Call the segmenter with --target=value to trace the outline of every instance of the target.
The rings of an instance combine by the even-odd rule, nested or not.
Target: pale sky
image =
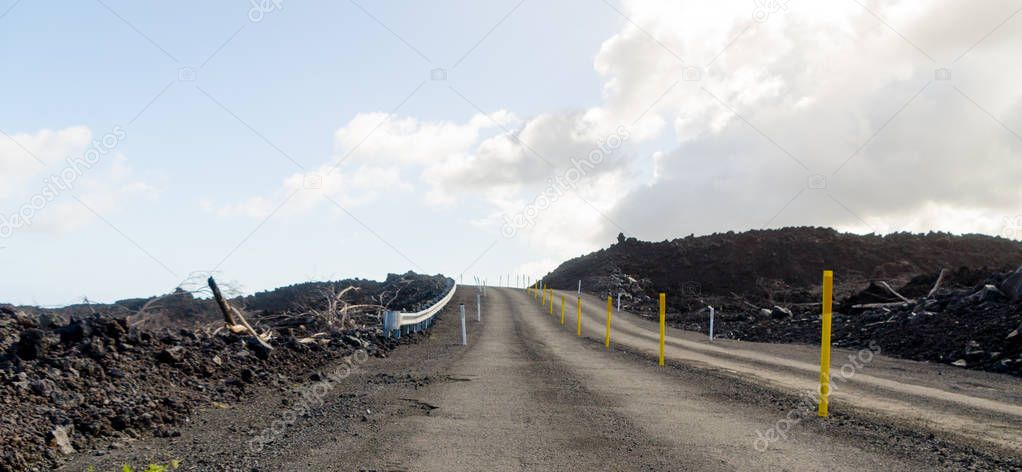
[[[323,1],[135,2],[120,0],[48,2],[0,0],[0,302],[52,305],[167,293],[194,272],[210,271],[250,292],[310,280],[383,276],[408,270],[497,280],[502,273],[540,275],[566,259],[609,245],[618,232],[650,241],[723,231],[803,225],[828,226],[858,233],[937,230],[984,233],[1022,239],[1022,61],[1022,0],[659,1],[655,0],[473,1]]]

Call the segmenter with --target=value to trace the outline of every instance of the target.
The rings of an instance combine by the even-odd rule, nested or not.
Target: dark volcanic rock
[[[832,339],[835,346],[851,348],[879,347],[884,354],[897,357],[950,364],[957,366],[1022,376],[1022,303],[1011,301],[991,284],[982,283],[965,287],[951,275],[946,282],[947,288],[938,291],[933,298],[912,304],[888,303],[881,306],[849,302],[849,300],[876,302],[872,286],[837,305],[841,308],[833,314]],[[718,336],[749,341],[818,344],[820,340],[820,308],[819,304],[791,305],[792,317],[756,316],[732,316],[728,313],[752,313],[754,309],[743,303],[719,300],[715,305],[720,310],[716,328]],[[706,331],[708,323],[705,314],[694,313],[669,313],[668,319],[674,324],[690,330]],[[988,274],[984,281],[997,281],[1007,274]],[[901,287],[899,293],[908,293],[912,288]],[[770,315],[776,311],[763,309]]]
[[[1007,297],[994,285],[988,284],[973,294],[969,297],[971,301],[976,303],[991,302],[995,302],[1003,300]]]
[[[22,331],[16,346],[16,355],[23,360],[30,361],[37,359],[45,354],[45,333],[41,330],[36,328],[33,328]]]
[[[701,308],[699,300],[708,297],[727,297],[733,293],[764,306],[817,302],[823,269],[835,270],[838,293],[844,295],[856,293],[871,280],[886,280],[894,284],[903,284],[912,277],[923,273],[932,278],[924,289],[929,290],[939,269],[963,267],[1014,270],[1022,263],[1022,242],[980,235],[957,236],[945,233],[914,234],[899,233],[883,236],[840,233],[831,229],[802,227],[694,236],[659,242],[643,242],[628,237],[607,248],[565,262],[542,279],[555,289],[575,289],[580,279],[583,290],[603,296],[625,291],[640,307],[647,298],[654,301],[660,292],[668,293],[670,309],[683,312]],[[871,293],[884,302],[891,295],[878,287]]]
[[[660,242],[644,242],[622,236],[613,246],[566,262],[543,278],[553,288],[574,290],[581,279],[583,290],[602,296],[623,294],[621,308],[643,316],[656,317],[659,292],[667,293],[667,322],[682,328],[707,332],[709,322],[706,306],[717,308],[717,336],[763,342],[819,344],[822,270],[835,270],[835,301],[831,339],[837,347],[862,348],[874,342],[889,356],[951,364],[960,360],[969,368],[989,370],[1022,376],[1022,334],[1014,334],[1022,325],[1022,242],[980,235],[918,234],[898,233],[884,236],[844,234],[821,228],[786,228],[683,238]],[[940,289],[928,298],[942,268],[948,269]],[[887,282],[913,303],[905,303],[879,282]]]
[[[1019,269],[1004,279],[1000,286],[1000,290],[1013,301],[1018,301],[1022,300],[1022,268]]]
[[[245,306],[249,322],[259,331],[274,331],[272,352],[244,336],[213,330],[189,317],[203,309],[181,304],[187,297],[176,295],[181,313],[159,313],[157,323],[148,323],[110,305],[112,314],[92,314],[105,306],[90,304],[87,313],[75,313],[73,307],[53,313],[40,309],[0,309],[0,438],[0,470],[53,470],[69,452],[108,447],[110,442],[150,435],[165,437],[179,436],[178,425],[183,424],[194,410],[214,404],[239,404],[258,387],[291,387],[289,379],[307,377],[309,372],[339,360],[361,348],[371,355],[383,356],[399,342],[382,337],[374,312],[365,314],[344,326],[319,317],[282,327],[273,323],[294,319],[294,312],[264,311],[235,299],[234,303]],[[331,284],[357,286],[348,302],[369,305],[381,299],[393,299],[393,308],[409,311],[439,299],[453,286],[453,280],[440,276],[422,276],[410,273],[390,276],[386,282],[347,281],[298,286],[245,298],[263,306],[278,304],[289,311],[300,297],[303,309],[316,308],[325,301],[317,290]],[[314,342],[305,345],[298,340],[319,333]],[[402,336],[401,343],[414,342],[419,336]],[[208,300],[190,299],[200,306]],[[54,322],[39,323],[46,316]],[[223,324],[212,317],[211,325]]]
[[[92,334],[90,325],[83,321],[79,320],[57,329],[56,332],[60,336],[61,344],[70,345],[81,341]]]
[[[185,353],[183,346],[176,346],[159,351],[156,355],[156,360],[161,363],[174,365],[182,362]]]

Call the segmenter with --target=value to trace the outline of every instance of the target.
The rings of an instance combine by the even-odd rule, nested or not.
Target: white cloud
[[[115,149],[127,136],[124,130],[118,127],[95,139],[91,130],[83,125],[54,131],[45,129],[32,133],[18,133],[0,139],[0,192],[4,197],[5,204],[0,208],[0,236],[6,237],[17,232],[64,233],[78,229],[95,220],[95,213],[107,214],[118,209],[135,198],[155,195],[156,190],[147,183],[135,177],[125,157]],[[82,202],[93,210],[85,208]]]
[[[657,100],[683,66],[657,45],[657,41],[686,59],[702,65],[737,38],[696,83],[680,83],[648,113],[673,123],[678,146],[653,155],[654,180],[633,190],[617,207],[611,216],[639,237],[658,239],[683,234],[793,224],[828,225],[870,231],[946,229],[997,233],[997,223],[1007,216],[1021,214],[1022,140],[997,122],[1022,130],[1022,92],[1012,81],[1022,67],[1006,60],[1008,44],[1022,38],[1022,23],[1009,22],[952,67],[952,81],[935,81],[935,69],[949,65],[1018,7],[1006,2],[985,2],[982,7],[960,2],[873,1],[865,4],[924,51],[925,55],[855,3],[793,3],[761,24],[752,21],[749,1],[713,7],[713,19],[703,11],[651,2],[625,1],[624,12],[657,39],[656,43],[630,26],[604,44],[595,64],[608,81],[607,114],[639,109]],[[811,174],[827,175],[826,190],[806,189]],[[618,229],[606,226],[602,238],[606,239]]]
[[[265,218],[279,208],[283,212],[307,212],[323,204],[332,205],[331,201],[347,208],[367,204],[373,201],[384,191],[407,191],[411,187],[401,179],[400,168],[395,166],[382,167],[366,165],[336,169],[332,165],[326,164],[313,171],[293,174],[285,179],[277,190],[266,196],[254,196],[236,204],[218,206],[207,200],[200,202],[200,206],[205,210],[214,212],[221,216],[245,216],[253,218]]]
[[[1022,228],[1017,217],[1006,216],[1004,212],[987,208],[979,208],[960,205],[939,204],[930,202],[923,205],[922,208],[894,213],[883,213],[871,216],[862,222],[838,226],[838,230],[861,233],[878,232],[883,233],[901,231],[923,232],[934,231],[941,231],[959,234],[970,233],[978,233],[1002,236],[1022,240]]]
[[[272,194],[253,196],[237,204],[217,205],[207,200],[200,203],[204,209],[224,215],[243,215],[255,218],[264,218],[290,196],[295,195],[286,207],[286,211],[308,212],[328,203],[327,198],[347,207],[370,204],[385,191],[409,191],[415,188],[402,174],[407,173],[419,180],[423,177],[429,188],[425,189],[428,201],[438,204],[453,202],[452,198],[444,187],[448,182],[436,176],[444,173],[443,169],[461,165],[486,133],[502,132],[503,127],[516,123],[516,118],[505,110],[486,115],[479,114],[462,124],[446,122],[428,122],[409,117],[397,117],[382,113],[360,113],[335,133],[336,155],[329,161],[313,171],[289,175]]]
[[[337,154],[333,160],[343,160],[343,164],[333,171],[333,164],[325,164],[314,172],[289,176],[271,195],[255,196],[237,204],[220,206],[205,201],[202,207],[227,215],[266,216],[291,194],[295,194],[294,202],[287,205],[288,210],[312,210],[322,203],[324,194],[347,205],[371,204],[383,189],[418,190],[425,196],[425,202],[434,205],[452,205],[467,196],[481,198],[503,214],[517,213],[547,187],[554,176],[562,175],[578,161],[587,159],[591,153],[607,146],[599,128],[586,120],[582,111],[545,114],[523,121],[504,110],[487,114],[478,114],[461,123],[420,121],[415,118],[374,113],[360,114],[336,132]],[[574,219],[583,207],[586,215],[593,214],[592,204],[605,213],[614,205],[606,189],[618,189],[625,155],[616,148],[601,155],[599,164],[588,169],[579,184],[535,225],[529,225],[528,232],[549,222],[550,228],[536,230],[536,234],[552,233],[559,224],[554,217],[559,213]],[[322,178],[322,189],[309,192],[308,179]],[[582,226],[580,221],[579,231],[596,232],[598,225]],[[488,219],[495,229],[499,228],[499,214]],[[570,243],[565,240],[554,245],[562,248]],[[417,189],[410,182],[421,183]]]
[[[982,39],[1018,7],[1006,0],[970,4],[948,0],[878,0],[858,2],[793,2],[757,20],[761,3],[739,0],[707,4],[666,0],[623,0],[621,9],[630,19],[595,51],[593,67],[603,80],[603,100],[585,109],[553,110],[522,119],[505,110],[476,115],[463,122],[422,120],[379,113],[359,114],[336,132],[337,158],[347,156],[337,178],[323,187],[355,205],[373,202],[379,187],[359,183],[373,179],[418,192],[433,205],[453,205],[474,197],[488,203],[488,211],[475,222],[496,228],[556,185],[552,183],[622,126],[629,130],[628,145],[614,151],[515,234],[554,259],[577,255],[579,248],[600,247],[621,231],[651,240],[686,234],[801,224],[871,231],[946,229],[997,233],[997,223],[1022,212],[1022,137],[1022,90],[1015,83],[1022,66],[1008,59],[1022,35],[1022,22],[1014,20]],[[254,198],[230,208],[231,212],[263,215],[306,177],[289,177],[274,196]],[[934,80],[937,68],[952,67],[952,81]],[[813,175],[825,176],[825,189],[808,188]]]
[[[528,274],[547,274],[557,267],[562,261],[551,258],[543,258],[524,263],[520,265],[513,270],[513,273]],[[530,283],[535,283],[538,279],[532,278]]]
[[[420,121],[410,117],[396,117],[380,112],[359,114],[335,133],[335,143],[339,152],[351,153],[348,159],[355,162],[383,162],[406,164],[428,165],[467,152],[477,143],[482,132],[497,127],[513,126],[518,120],[511,114],[502,110],[488,115],[476,114],[466,124]]]
[[[13,133],[10,137],[0,136],[0,196],[10,195],[32,183],[30,179],[40,177],[53,171],[48,167],[61,165],[69,156],[80,156],[89,144],[92,134],[88,127],[77,126],[58,130],[43,129],[34,133]]]
[[[39,213],[28,231],[59,233],[68,233],[79,229],[94,221],[96,217],[92,211],[105,215],[140,199],[152,199],[158,195],[158,189],[143,181],[136,179],[125,157],[121,155],[113,155],[109,166],[91,171],[83,176],[75,185],[75,195],[90,208],[83,207],[82,203],[72,199],[61,199]]]

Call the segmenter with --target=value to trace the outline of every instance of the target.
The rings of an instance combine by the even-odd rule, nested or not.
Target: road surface
[[[835,349],[832,353],[832,371],[834,391],[831,397],[832,410],[873,411],[938,430],[950,429],[973,440],[992,442],[1022,454],[1022,380],[1009,376],[967,370],[945,365],[908,361],[873,355],[869,352]],[[760,384],[795,392],[816,392],[819,375],[819,347],[717,340],[711,343],[705,335],[668,328],[664,349],[669,359],[726,371]],[[628,313],[615,313],[612,318],[612,339],[614,347],[636,350],[652,357],[657,354],[659,324]],[[606,300],[583,294],[583,335],[602,342],[605,336]],[[572,310],[575,305],[575,292],[555,292],[555,308],[559,306],[563,294]],[[882,354],[882,345],[875,348]]]
[[[187,470],[410,470],[414,471],[605,470],[812,470],[843,471],[1016,470],[1022,463],[1018,449],[1020,383],[1017,379],[888,359],[877,354],[838,387],[829,420],[818,419],[799,393],[814,388],[816,355],[811,347],[703,341],[698,334],[671,330],[668,334],[668,366],[655,365],[656,324],[625,313],[614,313],[612,348],[604,349],[605,301],[584,297],[583,337],[575,336],[575,303],[567,305],[565,326],[560,325],[559,306],[554,317],[523,290],[488,288],[481,324],[474,320],[474,288],[462,286],[427,340],[398,349],[389,359],[373,359],[329,394],[321,408],[297,422],[264,449],[254,452],[244,447],[253,435],[279,415],[289,392],[268,393],[252,404],[201,413],[179,439],[142,441],[99,457],[84,457],[64,470],[77,470],[89,464],[109,466],[128,461],[179,459]],[[469,346],[459,346],[456,307],[460,300],[470,314]],[[835,367],[849,353],[835,351]]]

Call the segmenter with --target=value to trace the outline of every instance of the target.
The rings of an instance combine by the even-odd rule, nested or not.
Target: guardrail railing
[[[399,338],[403,334],[422,331],[428,328],[432,323],[436,314],[440,312],[452,298],[458,286],[458,284],[451,279],[452,282],[449,291],[433,305],[419,312],[409,313],[388,310],[384,312],[383,323],[384,335]]]

